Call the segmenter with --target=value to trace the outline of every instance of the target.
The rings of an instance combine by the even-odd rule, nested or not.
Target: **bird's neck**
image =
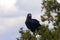
[[[27,20],[31,20],[31,18],[27,18]]]
[[[31,17],[27,17],[27,20],[31,20],[32,18]]]

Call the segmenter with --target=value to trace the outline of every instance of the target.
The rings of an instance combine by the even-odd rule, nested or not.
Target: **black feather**
[[[27,16],[27,18],[25,22],[26,25],[28,29],[29,29],[33,32],[41,26],[39,23],[39,21],[35,19],[32,19],[32,15],[29,13]]]

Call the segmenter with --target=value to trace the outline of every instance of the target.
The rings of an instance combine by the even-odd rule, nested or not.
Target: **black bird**
[[[32,19],[32,17],[31,13],[28,13],[25,23],[28,29],[29,29],[33,32],[41,26],[39,23],[39,21],[35,19]]]

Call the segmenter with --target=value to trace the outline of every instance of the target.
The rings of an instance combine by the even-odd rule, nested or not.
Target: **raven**
[[[25,23],[28,29],[29,29],[33,32],[35,32],[35,30],[39,28],[41,25],[40,25],[38,20],[34,19],[32,19],[32,17],[31,13],[28,13]]]

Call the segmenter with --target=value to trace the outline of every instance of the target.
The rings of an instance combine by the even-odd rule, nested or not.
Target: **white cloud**
[[[0,17],[13,17],[24,16],[29,12],[31,12],[33,14],[39,14],[41,11],[40,12],[41,8],[41,2],[40,4],[41,0],[0,0],[1,4],[0,2]],[[41,14],[42,14],[42,13],[41,12]]]
[[[19,15],[18,9],[16,8],[15,3],[16,5],[16,0],[0,0],[0,17],[9,17]]]
[[[5,12],[11,10],[9,11],[14,10],[15,10],[15,6],[16,0],[0,0],[0,10],[3,10]]]
[[[6,30],[4,26],[2,25],[0,25],[0,33],[4,31],[5,30]]]
[[[60,0],[57,0],[58,3],[60,3]]]
[[[17,0],[17,4],[16,4],[18,8],[18,9],[27,11],[28,12],[34,12],[32,11],[37,12],[35,11],[39,12],[41,8],[41,0]]]
[[[25,17],[18,17],[16,18],[0,18],[0,32],[2,33],[14,28],[18,28],[21,24],[21,27],[25,20]],[[16,26],[18,27],[15,27]]]

